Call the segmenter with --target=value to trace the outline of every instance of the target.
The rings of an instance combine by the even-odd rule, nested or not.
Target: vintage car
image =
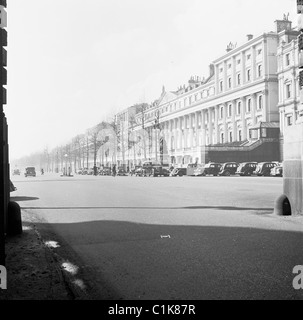
[[[185,173],[189,176],[193,176],[195,175],[195,171],[198,167],[198,164],[196,163],[190,163],[189,165],[188,163],[187,169],[187,173]]]
[[[106,176],[111,175],[111,168],[109,167],[103,167],[103,169],[101,169],[99,174],[102,175]]]
[[[220,169],[219,174],[221,176],[226,176],[235,175],[236,171],[237,171],[238,165],[236,162],[227,162],[223,164],[222,165]]]
[[[137,176],[141,176],[142,168],[142,166],[138,165],[135,166],[131,169],[129,173],[132,177],[134,175]]]
[[[258,176],[270,176],[270,173],[271,169],[277,166],[277,164],[273,162],[260,162],[262,163],[258,163],[258,164],[255,171],[252,173]]]
[[[179,167],[175,168],[171,171],[170,176],[173,177],[179,176],[183,176],[187,174],[187,168],[182,168],[180,167],[178,168]]]
[[[216,176],[218,175],[220,171],[221,165],[220,163],[216,163],[210,162],[211,163],[207,163],[204,168],[203,176],[207,175],[211,175]]]
[[[257,165],[257,162],[243,162],[245,163],[240,163],[237,169],[236,174],[240,175],[241,176],[251,176],[256,169]]]
[[[149,161],[144,161],[142,165],[142,176],[151,176],[155,177],[160,176],[169,176],[169,171],[167,166],[164,166],[157,162]]]
[[[26,168],[25,169],[25,177],[31,176],[36,177],[36,174],[35,167],[28,167]]]
[[[270,174],[271,176],[282,177],[283,175],[283,168],[282,164],[280,164],[274,167],[270,170]]]
[[[204,176],[204,172],[205,166],[204,164],[202,165],[198,165],[194,172],[194,176]]]
[[[14,169],[12,174],[15,175],[20,175],[20,170],[18,169]]]

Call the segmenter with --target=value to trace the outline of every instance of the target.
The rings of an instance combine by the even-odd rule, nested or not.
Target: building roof
[[[279,122],[260,122],[251,128],[250,129],[268,128],[279,128]]]

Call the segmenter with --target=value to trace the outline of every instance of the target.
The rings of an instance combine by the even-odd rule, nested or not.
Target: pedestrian
[[[112,170],[113,175],[115,178],[116,174],[116,166],[114,163]]]

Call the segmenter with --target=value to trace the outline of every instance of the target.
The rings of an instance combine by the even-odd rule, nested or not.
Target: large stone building
[[[231,44],[227,47],[226,53],[212,62],[208,78],[192,77],[186,86],[181,86],[175,91],[168,92],[163,88],[160,98],[143,110],[135,114],[136,126],[134,130],[138,132],[143,130],[147,135],[139,134],[140,138],[136,140],[129,157],[120,160],[124,163],[131,164],[137,164],[147,159],[180,165],[186,165],[190,163],[204,163],[210,161],[261,161],[281,159],[279,139],[279,123],[291,122],[288,115],[297,116],[289,110],[296,110],[297,84],[296,62],[292,58],[296,45],[297,32],[292,29],[291,22],[286,17],[275,22],[275,32],[265,33],[257,37],[249,35],[246,43],[238,47]],[[283,64],[288,58],[293,67]],[[144,139],[144,152],[142,152],[142,143]]]

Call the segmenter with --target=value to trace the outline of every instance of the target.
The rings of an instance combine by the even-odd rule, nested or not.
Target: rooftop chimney
[[[252,34],[248,34],[247,37],[248,42],[249,41],[253,39],[253,35]]]

